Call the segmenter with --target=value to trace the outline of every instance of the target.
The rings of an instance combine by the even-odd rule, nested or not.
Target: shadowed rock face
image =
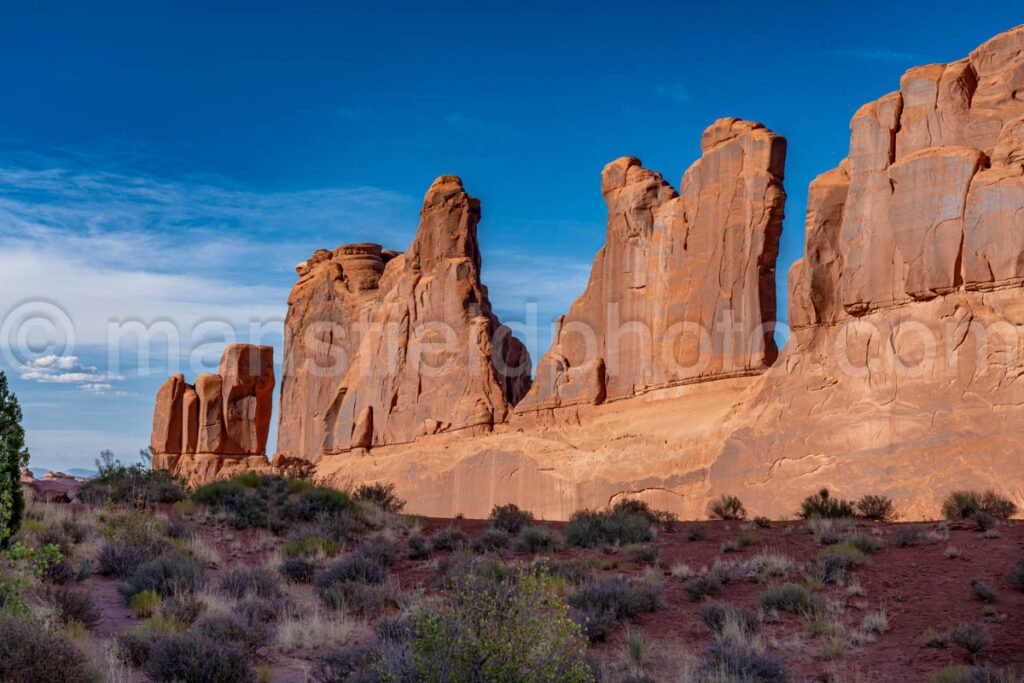
[[[443,175],[432,184],[425,197],[416,238],[404,254],[386,251],[373,244],[346,245],[333,252],[320,251],[297,268],[300,278],[291,293],[286,324],[278,453],[283,458],[299,458],[314,462],[325,454],[414,440],[415,436],[468,428],[485,429],[502,420],[529,387],[531,365],[525,347],[496,319],[480,277],[480,256],[476,232],[480,214],[480,203],[466,193],[459,178]]]
[[[729,118],[716,121],[702,136],[702,157],[688,169],[681,183],[681,197],[659,174],[643,168],[637,158],[623,157],[607,165],[602,174],[602,192],[609,209],[606,243],[596,256],[587,288],[560,320],[551,349],[538,363],[537,378],[528,396],[515,408],[519,413],[626,398],[651,389],[687,382],[763,371],[778,355],[770,329],[762,326],[775,320],[775,265],[784,214],[785,193],[782,186],[786,140],[756,123]]]
[[[170,377],[159,389],[155,404],[151,444],[154,454],[152,467],[168,469],[195,481],[205,481],[222,469],[225,459],[239,461],[254,458],[247,466],[266,463],[266,446],[272,410],[272,396],[275,383],[272,347],[237,344],[227,347],[222,355],[219,374],[203,374],[198,377],[195,386],[188,385],[181,374]]]

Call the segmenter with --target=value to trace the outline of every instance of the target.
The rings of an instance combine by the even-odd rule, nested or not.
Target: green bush
[[[705,682],[732,681],[741,681],[745,683],[783,683],[786,679],[786,664],[770,653],[760,651],[751,644],[720,640],[711,644],[702,655],[694,672],[695,680]]]
[[[1008,519],[1017,513],[1017,506],[1010,500],[991,490],[981,493],[969,490],[955,490],[943,501],[942,512],[945,518],[951,520],[965,520],[972,519],[980,513],[986,513],[1000,519]]]
[[[708,514],[712,519],[733,520],[742,520],[746,518],[747,513],[743,504],[737,496],[723,494],[721,497],[710,502],[708,506]]]
[[[311,535],[288,541],[281,546],[281,551],[284,557],[289,558],[318,556],[333,557],[341,551],[341,544],[335,540],[318,535]]]
[[[494,506],[489,516],[490,525],[495,528],[503,530],[513,535],[517,534],[525,527],[534,523],[534,515],[528,511],[522,510],[514,504],[501,505],[503,506]]]
[[[817,494],[809,496],[802,501],[798,516],[802,519],[829,519],[850,517],[854,516],[852,504],[845,500],[832,498],[827,488],[823,488]]]
[[[198,635],[213,642],[238,646],[251,653],[269,642],[271,634],[267,626],[259,620],[251,620],[240,614],[207,614],[194,626],[194,632]]]
[[[808,613],[813,611],[817,606],[813,596],[801,585],[790,583],[785,583],[770,586],[760,594],[760,602],[764,610],[776,609],[792,613]]]
[[[750,608],[742,607],[726,602],[705,602],[699,612],[700,621],[717,637],[737,637],[747,639],[753,638],[761,632],[762,622],[760,614]],[[735,632],[726,633],[731,630]]]
[[[133,615],[138,618],[148,618],[156,614],[160,607],[161,603],[161,598],[152,588],[138,592],[129,599],[129,605]]]
[[[315,574],[315,568],[313,564],[307,560],[299,558],[289,559],[282,563],[279,569],[280,573],[288,583],[308,584],[312,582]]]
[[[181,681],[192,683],[252,683],[257,680],[249,661],[251,656],[245,649],[233,644],[213,641],[196,632],[170,635],[154,639],[142,669],[156,683],[171,683]]]
[[[515,547],[516,551],[522,553],[537,553],[542,552],[553,553],[559,551],[565,544],[565,539],[562,533],[547,525],[525,526],[520,532],[516,540]]]
[[[886,522],[895,521],[899,516],[891,499],[887,497],[879,495],[865,495],[856,502],[856,507],[858,515],[864,518],[879,521]]]
[[[205,568],[193,558],[173,555],[161,557],[140,567],[127,583],[118,588],[122,594],[130,602],[133,596],[146,590],[152,590],[163,598],[179,595],[191,595],[205,587],[207,580]]]
[[[362,484],[354,491],[354,498],[359,501],[372,504],[389,513],[398,514],[404,509],[406,503],[395,494],[395,485],[391,483]]]
[[[16,397],[9,389],[5,372],[0,371],[0,549],[8,547],[10,540],[20,528],[25,509],[24,494],[21,482],[21,468],[29,465],[29,453],[25,445],[25,434],[21,424],[22,413]]]
[[[52,683],[57,681],[98,682],[103,679],[91,668],[89,658],[68,638],[27,617],[18,616],[0,610],[0,680],[15,683]]]
[[[683,584],[683,590],[692,601],[700,601],[718,594],[722,589],[723,585],[721,580],[717,576],[710,575],[701,575],[687,579]]]
[[[659,554],[658,548],[653,544],[630,544],[625,547],[625,552],[635,561],[641,564],[648,565],[654,565],[657,563]]]
[[[1008,584],[1020,591],[1024,591],[1024,555],[1022,555],[1004,577]]]
[[[236,600],[252,597],[263,599],[280,597],[281,593],[279,577],[269,569],[259,566],[255,567],[237,566],[229,571],[221,580],[219,587],[225,594]]]
[[[632,510],[627,507],[602,511],[578,511],[572,514],[564,530],[568,543],[573,546],[590,547],[601,545],[622,545],[648,542],[653,539],[652,523],[649,515]]]
[[[413,618],[414,637],[410,644],[415,674],[411,680],[440,681],[445,680],[514,683],[579,683],[592,680],[585,658],[586,645],[579,627],[570,619],[565,604],[558,599],[550,579],[543,576],[526,576],[514,584],[481,588],[474,584],[462,585],[454,589],[438,609],[419,612]]]
[[[498,550],[506,548],[511,543],[511,536],[509,532],[497,527],[493,527],[486,530],[479,539],[475,539],[471,545],[473,550],[480,553]]]
[[[153,470],[142,464],[126,465],[116,459],[111,451],[105,449],[96,461],[97,475],[85,482],[79,490],[77,496],[78,500],[91,505],[103,505],[107,504],[128,505],[144,508],[156,503],[168,504],[182,501],[186,496],[185,482],[181,479],[173,477],[165,470]]]
[[[431,538],[431,545],[434,551],[443,552],[449,552],[465,548],[469,542],[468,536],[461,530],[449,527],[435,532]]]
[[[56,611],[57,616],[62,623],[67,624],[74,622],[92,629],[99,621],[103,612],[96,606],[93,600],[89,595],[66,588],[61,588],[54,591],[49,595],[49,599]]]

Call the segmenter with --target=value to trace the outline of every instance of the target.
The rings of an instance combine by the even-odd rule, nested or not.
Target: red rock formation
[[[702,135],[702,157],[688,169],[682,180],[682,197],[658,174],[643,168],[637,158],[623,157],[604,167],[601,189],[609,209],[606,243],[596,256],[587,288],[559,321],[552,347],[538,364],[536,382],[515,411],[523,413],[549,408],[627,398],[650,389],[693,381],[763,371],[778,355],[769,324],[775,320],[775,264],[784,211],[785,194],[782,186],[786,141],[757,123],[728,118],[715,122]]]
[[[219,375],[200,374],[195,386],[186,384],[183,375],[173,375],[161,387],[156,396],[151,443],[154,468],[165,469],[199,483],[211,480],[226,466],[230,470],[267,468],[266,443],[271,416],[274,376],[272,347],[237,344],[226,347],[221,359]]]
[[[773,501],[791,501],[800,493],[826,484],[846,496],[878,491],[892,495],[903,508],[921,516],[937,513],[937,502],[949,489],[968,486],[991,487],[1022,496],[1005,484],[1024,478],[1017,431],[1024,414],[1024,289],[1024,76],[1024,31],[1024,26],[991,39],[960,62],[911,69],[901,80],[900,90],[862,108],[853,118],[849,160],[814,181],[809,194],[805,256],[790,271],[790,320],[795,332],[772,373],[732,413],[733,434],[711,471],[712,489],[744,491],[744,499],[771,510]]]
[[[315,461],[326,453],[411,441],[419,435],[470,428],[488,428],[505,419],[511,405],[520,399],[529,385],[530,363],[525,347],[502,326],[491,310],[486,288],[480,282],[480,255],[475,231],[480,215],[479,202],[468,195],[457,176],[438,177],[426,194],[416,237],[404,255],[370,244],[345,245],[333,252],[319,251],[297,268],[300,278],[291,293],[286,324],[278,451],[282,458]]]

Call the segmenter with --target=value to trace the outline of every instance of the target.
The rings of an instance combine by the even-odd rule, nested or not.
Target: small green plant
[[[865,615],[862,621],[861,628],[864,633],[876,635],[880,635],[890,630],[890,626],[888,614],[884,608],[877,611]]]
[[[747,531],[736,538],[730,539],[723,543],[721,548],[724,553],[735,553],[744,551],[756,542],[757,538],[753,532]]]
[[[823,488],[816,494],[805,498],[801,505],[798,515],[803,519],[826,519],[847,518],[853,516],[853,505],[845,500],[831,497],[830,493],[827,488]]]
[[[623,658],[633,680],[644,680],[653,648],[652,644],[639,629],[627,628],[623,646]]]
[[[857,501],[855,505],[858,515],[864,518],[882,522],[889,522],[894,521],[900,517],[892,500],[887,497],[879,495],[865,495]]]
[[[812,595],[802,586],[792,583],[785,583],[770,586],[760,594],[760,603],[765,610],[779,610],[792,613],[807,613],[812,611],[817,605]]]
[[[948,647],[949,643],[949,637],[948,632],[941,632],[933,627],[927,627],[918,637],[918,641],[922,647],[937,649],[944,649]]]
[[[737,497],[732,495],[724,494],[716,499],[711,501],[708,506],[708,516],[714,519],[729,520],[742,520],[746,518],[747,513],[742,501]]]
[[[148,618],[156,614],[160,607],[161,601],[160,596],[153,590],[147,589],[133,595],[130,600],[129,605],[133,615],[138,618]]]
[[[288,558],[311,557],[333,557],[341,551],[341,544],[334,540],[320,535],[311,535],[290,541],[281,546],[281,552],[284,557]]]
[[[683,590],[692,601],[700,601],[716,595],[722,591],[722,581],[717,577],[709,575],[701,575],[686,580],[683,584]]]

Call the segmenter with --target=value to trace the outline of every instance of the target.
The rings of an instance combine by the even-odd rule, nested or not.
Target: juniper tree
[[[20,527],[24,512],[24,497],[21,484],[21,468],[27,466],[29,461],[29,453],[25,445],[25,434],[21,424],[22,414],[16,397],[9,389],[5,372],[0,371],[0,548],[6,547],[10,539]]]

